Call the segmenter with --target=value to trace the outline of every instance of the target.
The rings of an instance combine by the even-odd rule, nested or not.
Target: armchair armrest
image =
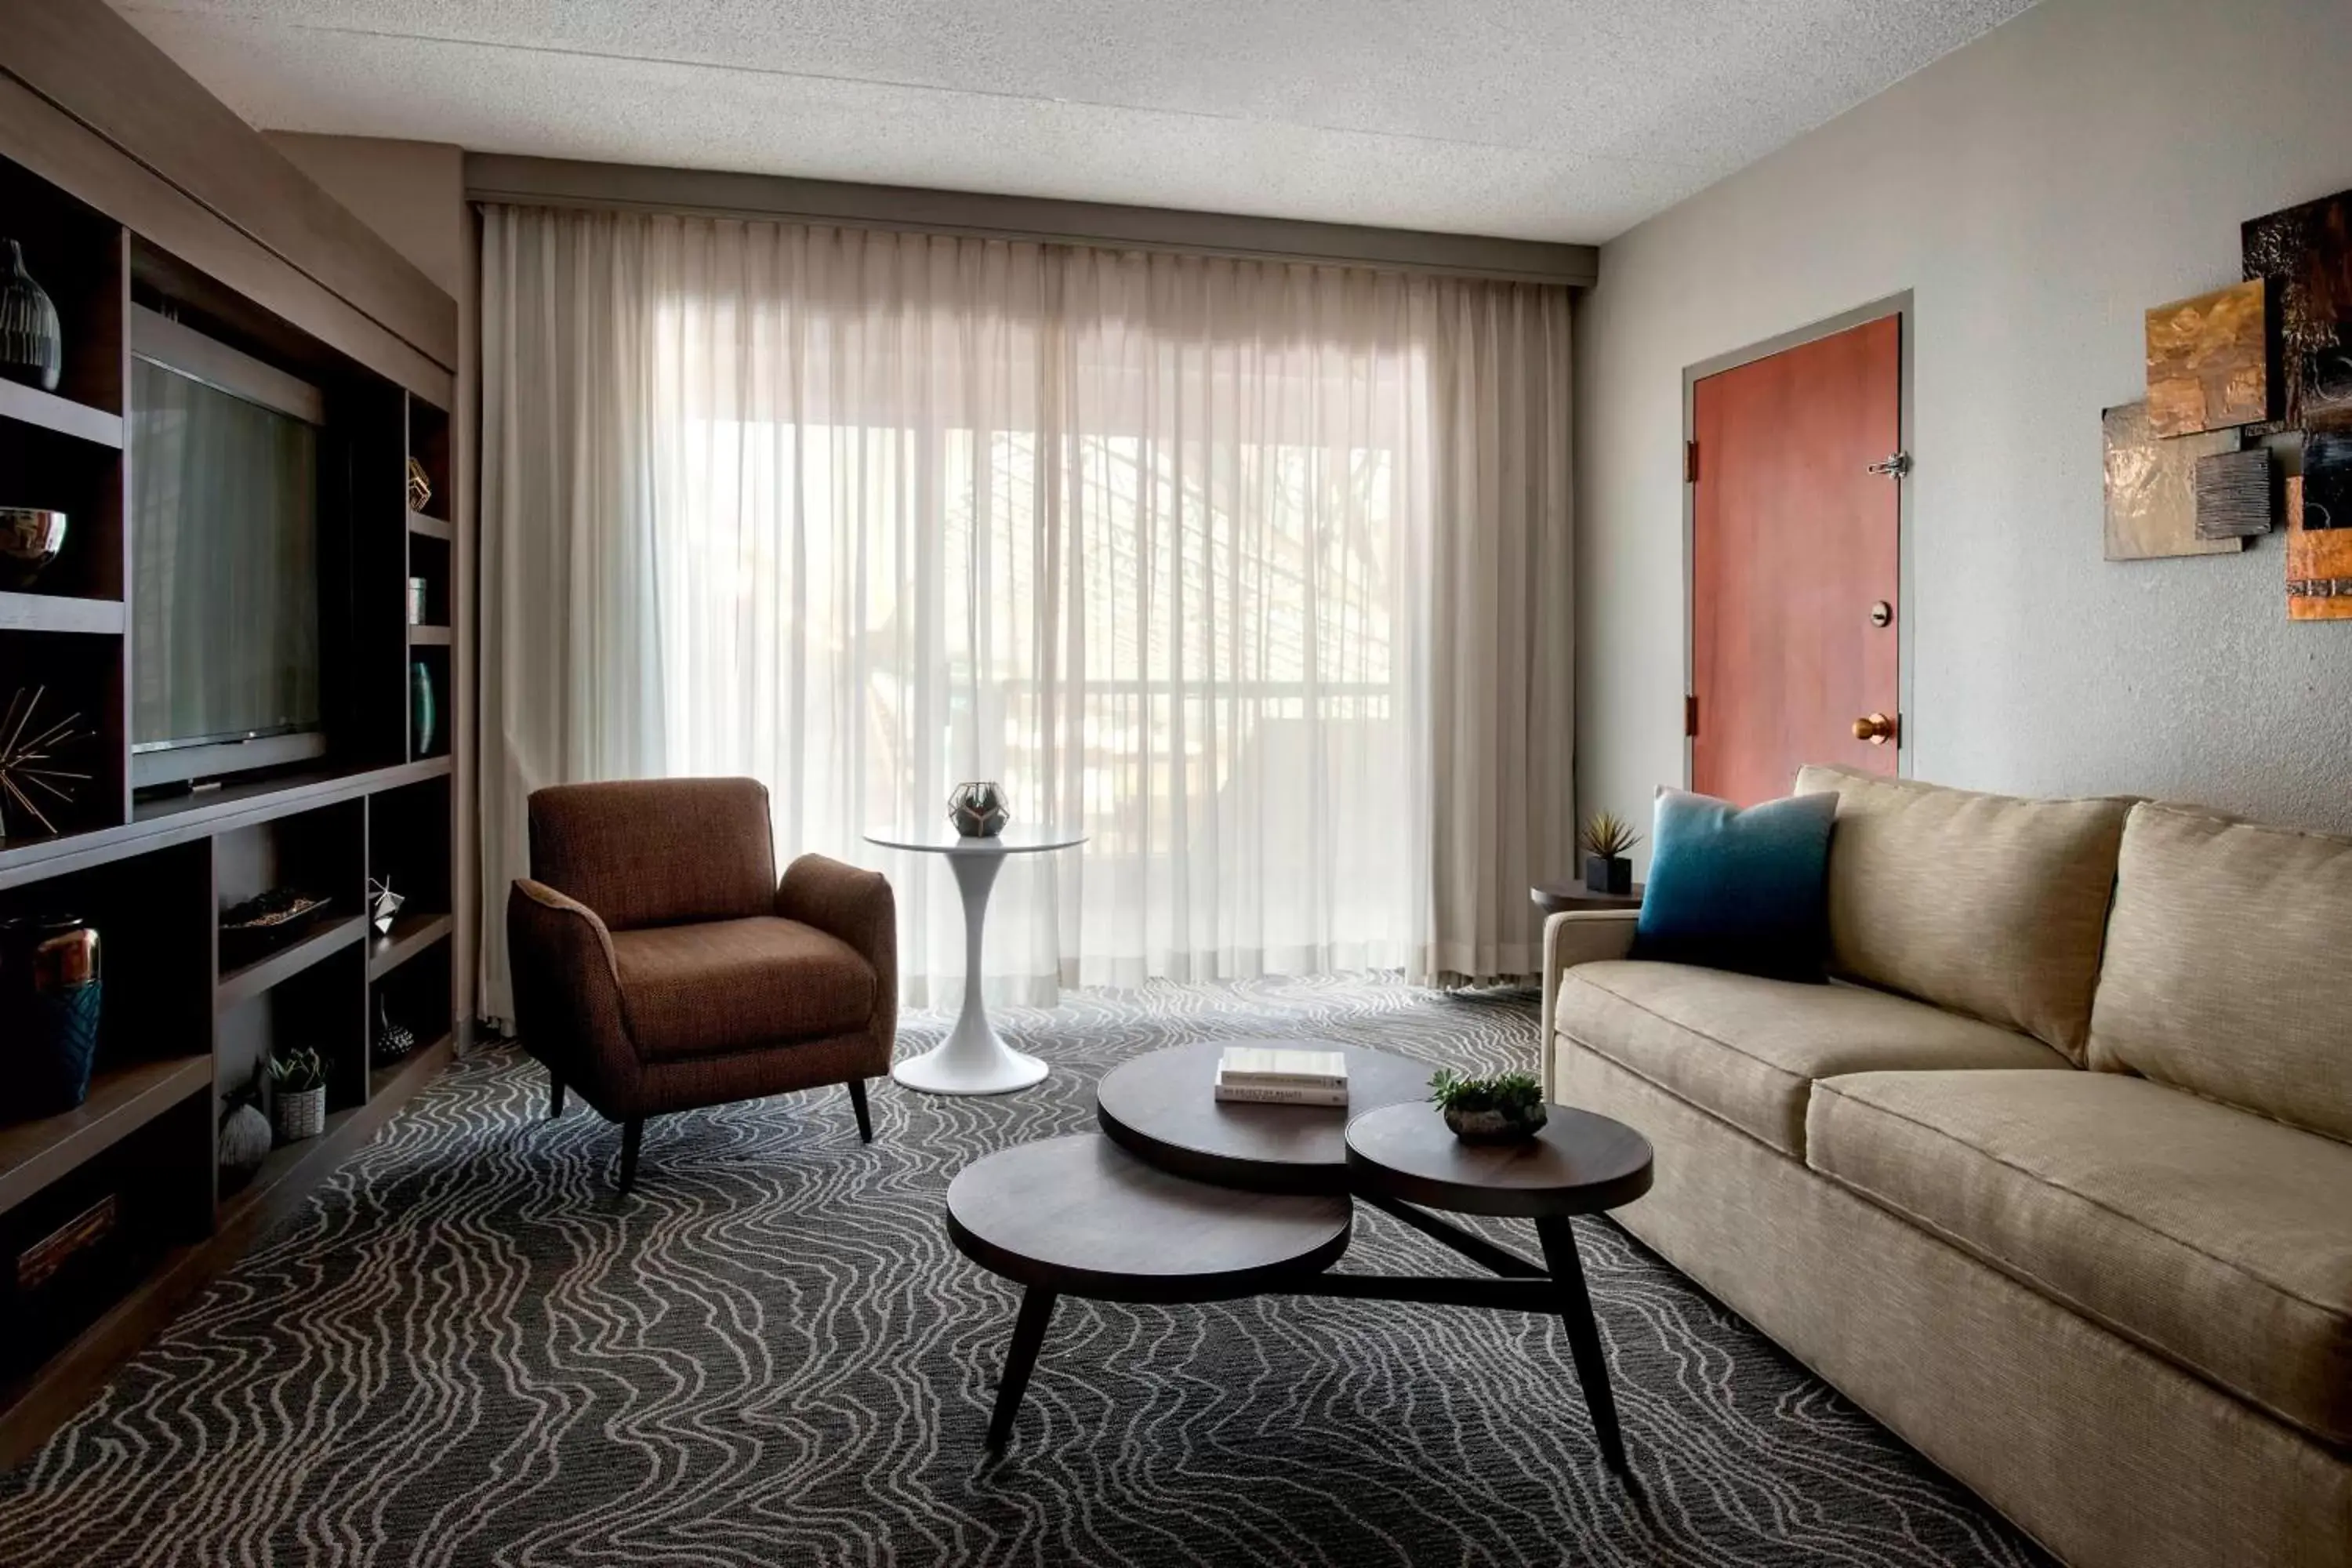
[[[602,919],[583,903],[530,878],[520,878],[511,885],[507,916],[519,1034],[524,1045],[595,1102],[600,1085],[591,1079],[627,1081],[637,1070],[637,1053],[628,1031],[610,933]]]
[[[1554,1029],[1557,995],[1564,971],[1577,964],[1625,958],[1631,951],[1639,913],[1638,910],[1569,910],[1549,916],[1544,928],[1539,1051],[1540,1076],[1546,1100],[1555,1099],[1555,1054]]]
[[[894,1037],[897,999],[896,929],[895,898],[887,879],[879,873],[861,869],[813,852],[797,857],[787,868],[777,889],[774,909],[778,916],[813,926],[843,941],[866,959],[877,973],[877,992],[872,1028],[886,1044]]]

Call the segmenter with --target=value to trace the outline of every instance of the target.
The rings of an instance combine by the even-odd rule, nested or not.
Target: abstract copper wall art
[[[2245,546],[2242,538],[2199,538],[2196,524],[2195,474],[2200,458],[2236,450],[2235,432],[2221,431],[2166,439],[2151,433],[2145,402],[2105,410],[2105,555],[2112,561],[2237,552]]]
[[[2259,279],[2148,310],[2145,321],[2147,402],[2151,429],[2159,437],[2174,437],[2255,423],[2271,417],[2264,280]]]
[[[2241,226],[2243,276],[2264,280],[2275,299],[2280,347],[2281,415],[2286,426],[2307,427],[2311,420],[2352,415],[2352,191],[2251,220]]]

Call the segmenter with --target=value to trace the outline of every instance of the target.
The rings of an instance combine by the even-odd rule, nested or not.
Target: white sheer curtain
[[[502,941],[504,889],[527,865],[523,801],[543,784],[613,776],[748,773],[769,785],[781,857],[814,848],[892,875],[909,1003],[948,1003],[961,982],[959,909],[943,867],[865,845],[866,828],[940,822],[954,782],[1001,779],[1019,819],[1087,832],[1085,849],[1009,865],[991,912],[989,973],[1011,998],[1046,1000],[1057,986],[1370,967],[1444,981],[1528,973],[1537,966],[1527,881],[1571,859],[1568,302],[1565,290],[1354,269],[746,221],[489,206],[483,226],[484,1008],[509,1016]]]

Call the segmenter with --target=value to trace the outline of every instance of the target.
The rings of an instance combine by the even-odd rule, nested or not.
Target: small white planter
[[[289,1143],[317,1136],[322,1132],[325,1115],[326,1089],[322,1086],[307,1090],[292,1092],[279,1091],[275,1098],[274,1110],[277,1131],[280,1142]]]

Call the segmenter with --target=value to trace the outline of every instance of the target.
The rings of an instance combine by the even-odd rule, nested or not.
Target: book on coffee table
[[[1222,1079],[1233,1084],[1259,1083],[1280,1087],[1315,1087],[1341,1089],[1347,1086],[1346,1056],[1339,1050],[1238,1046],[1227,1046],[1222,1051],[1218,1068]]]
[[[1214,1097],[1221,1101],[1343,1107],[1348,1103],[1345,1054],[1333,1050],[1234,1046],[1223,1048],[1215,1076]]]
[[[1329,1107],[1345,1107],[1349,1101],[1345,1087],[1288,1086],[1251,1082],[1231,1083],[1220,1070],[1213,1092],[1218,1101]]]

